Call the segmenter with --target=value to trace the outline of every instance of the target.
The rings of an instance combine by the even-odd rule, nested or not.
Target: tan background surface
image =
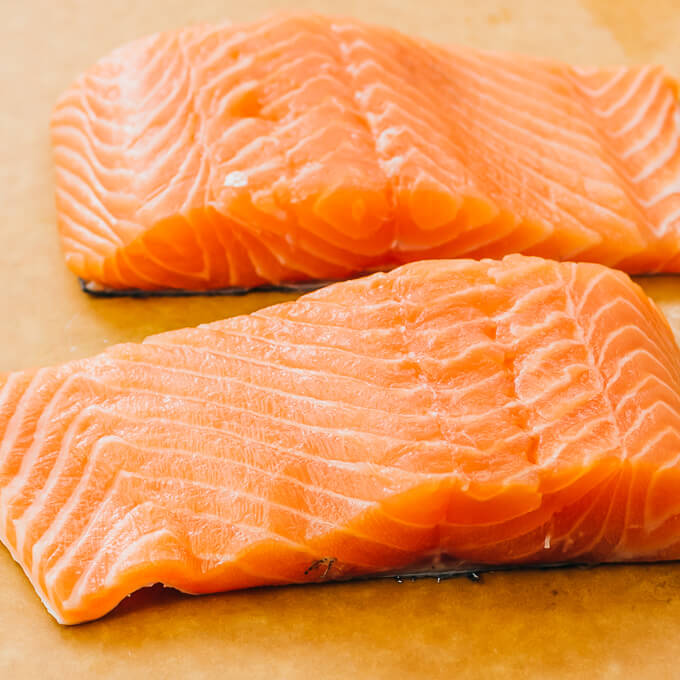
[[[680,565],[599,568],[594,570],[532,571],[489,575],[478,585],[463,578],[438,584],[378,582],[262,590],[193,599],[156,588],[132,598],[102,621],[67,629],[53,622],[8,554],[0,547],[0,678],[219,678],[331,680],[337,678],[617,678],[680,678]],[[0,370],[11,370],[88,355],[113,342],[139,339],[152,332],[200,323],[251,310],[292,296],[271,294],[219,299],[94,300],[82,294],[61,261],[55,234],[47,119],[56,96],[77,73],[116,45],[150,32],[202,21],[253,19],[268,9],[287,5],[273,0],[30,0],[0,0]],[[296,6],[349,14],[438,40],[552,56],[579,62],[659,61],[680,76],[680,0],[562,0],[300,0]],[[644,281],[680,332],[680,277]]]

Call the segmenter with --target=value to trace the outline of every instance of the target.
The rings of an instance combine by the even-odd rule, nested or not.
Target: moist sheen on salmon
[[[424,258],[497,257],[516,252],[552,258],[603,263],[631,273],[680,271],[680,117],[677,84],[661,66],[578,68],[549,60],[445,47],[351,20],[308,15],[277,15],[249,25],[194,27],[148,37],[118,49],[78,79],[60,99],[52,117],[59,229],[68,267],[95,288],[200,290],[337,279]]]
[[[250,315],[150,337],[142,344],[117,345],[93,358],[6,376],[0,392],[0,536],[59,622],[74,623],[100,617],[135,589],[158,581],[193,594],[255,586],[349,578],[450,561],[478,565],[680,559],[680,353],[664,316],[626,274],[597,265],[564,263],[514,255],[499,261],[425,261],[333,286]]]

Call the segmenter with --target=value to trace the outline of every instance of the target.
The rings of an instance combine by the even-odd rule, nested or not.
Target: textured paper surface
[[[477,584],[464,578],[443,582],[374,582],[261,590],[198,598],[183,597],[159,588],[137,595],[104,620],[73,628],[61,628],[47,614],[22,573],[0,547],[0,678],[125,678],[222,678],[332,680],[336,678],[458,678],[678,678],[680,651],[680,565],[515,572],[487,575]],[[243,313],[294,296],[270,293],[243,297],[136,300],[93,299],[83,294],[62,263],[55,234],[51,166],[47,122],[54,99],[76,75],[109,50],[137,36],[194,22],[254,19],[264,11],[287,4],[270,0],[119,0],[113,4],[87,0],[1,0],[0,5],[0,262],[0,371],[83,357],[115,342],[141,339],[148,334]],[[296,6],[352,15],[438,40],[552,56],[581,63],[660,61],[680,76],[680,7],[677,0],[562,0],[301,0]],[[680,332],[680,276],[643,281]]]

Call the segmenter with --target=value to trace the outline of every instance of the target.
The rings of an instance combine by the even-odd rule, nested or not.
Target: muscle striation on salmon
[[[72,624],[103,616],[130,592],[158,581],[192,594],[256,586],[350,578],[448,562],[497,565],[680,559],[680,354],[665,318],[628,275],[599,265],[563,263],[515,255],[499,260],[424,261],[333,286],[250,315],[149,337],[144,343],[117,345],[97,356],[51,368],[12,373],[0,380],[0,536],[58,622]]]
[[[59,231],[68,266],[94,290],[206,290],[338,279],[415,260],[460,257],[497,257],[516,252],[556,259],[598,262],[630,272],[680,272],[680,114],[677,84],[661,66],[579,68],[548,60],[441,46],[353,20],[306,15],[276,15],[248,25],[194,27],[148,37],[116,50],[79,78],[58,102],[52,118]]]

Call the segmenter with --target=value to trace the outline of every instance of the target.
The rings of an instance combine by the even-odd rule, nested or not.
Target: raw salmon
[[[158,581],[193,594],[256,586],[334,579],[446,564],[515,564],[680,559],[680,354],[664,316],[627,275],[596,264],[561,263],[516,255],[501,260],[424,261],[337,285],[249,315],[150,337],[142,344],[118,345],[93,358],[7,376],[0,392],[0,535],[58,622],[76,623],[102,616],[133,590]]]
[[[248,25],[194,27],[148,37],[118,49],[77,80],[58,102],[52,120],[59,228],[68,266],[94,289],[199,290],[336,279],[426,258],[498,257],[512,252],[601,263],[631,272],[680,272],[680,121],[677,83],[659,66],[577,68],[553,61],[441,46],[352,20],[309,15],[276,15]]]

